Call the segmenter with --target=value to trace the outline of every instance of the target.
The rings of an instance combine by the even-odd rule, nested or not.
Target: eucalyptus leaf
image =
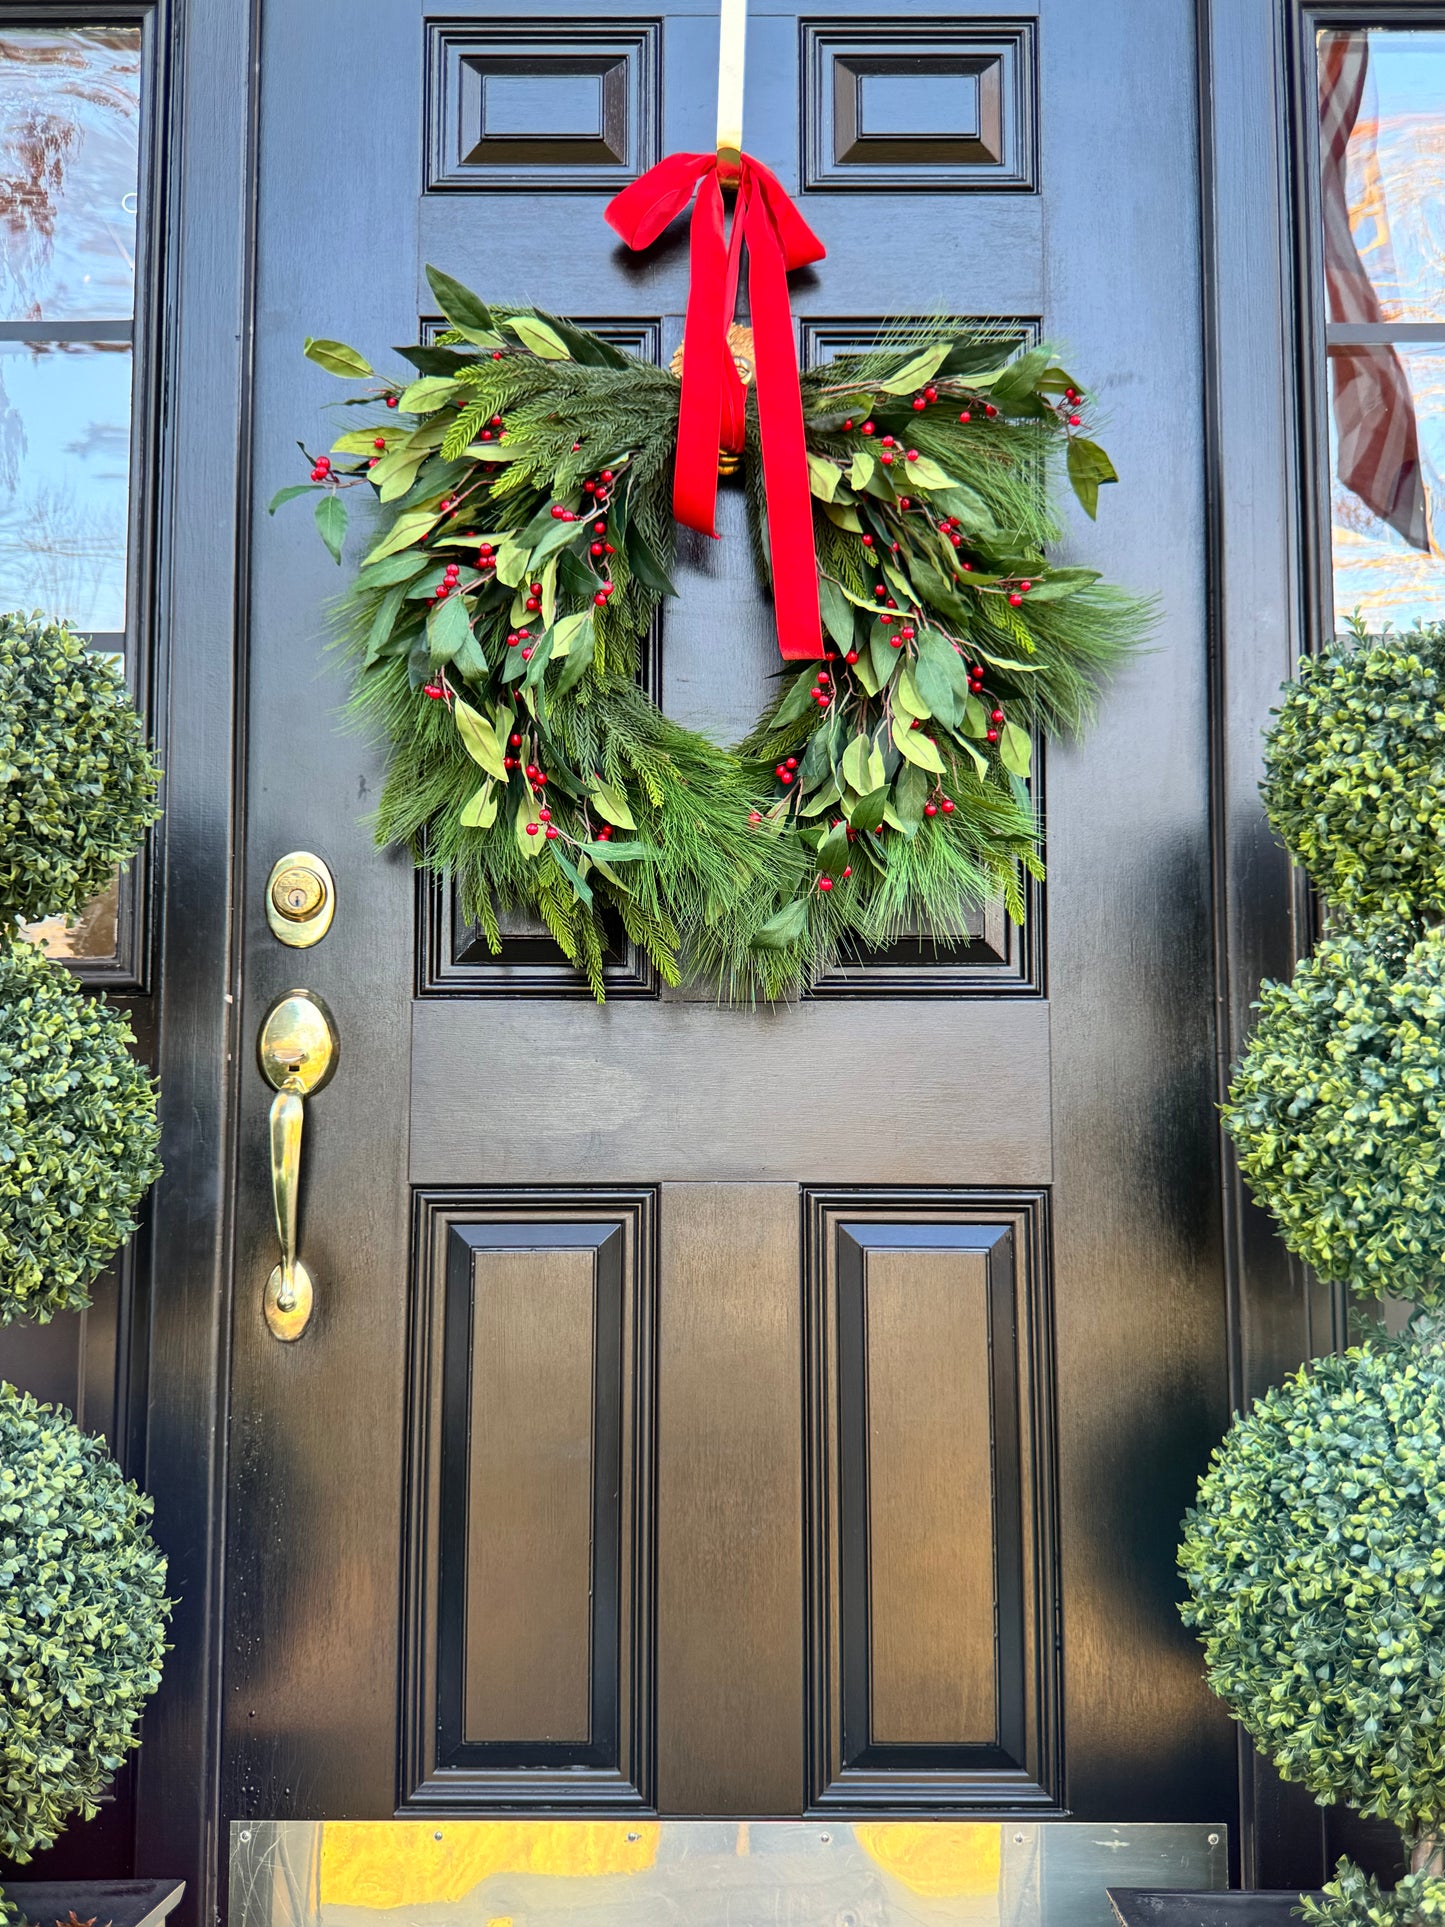
[[[306,337],[303,350],[306,357],[331,374],[350,379],[370,377],[374,372],[371,364],[357,351],[346,344],[330,339]]]

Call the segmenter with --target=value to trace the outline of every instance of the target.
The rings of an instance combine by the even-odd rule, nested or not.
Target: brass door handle
[[[277,1093],[271,1105],[269,1123],[271,1185],[280,1256],[268,1279],[264,1300],[266,1323],[274,1336],[285,1343],[299,1338],[309,1322],[314,1300],[314,1283],[298,1254],[297,1235],[304,1108],[304,1099],[323,1088],[335,1071],[340,1048],[334,1022],[323,1001],[305,989],[295,989],[277,998],[265,1016],[258,1041],[258,1056],[262,1073]]]

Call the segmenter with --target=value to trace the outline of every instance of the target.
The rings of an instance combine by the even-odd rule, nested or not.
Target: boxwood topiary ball
[[[1328,900],[1357,914],[1445,905],[1445,627],[1438,626],[1380,637],[1305,660],[1286,691],[1266,743],[1263,795],[1270,823]]]
[[[1343,1281],[1364,1295],[1395,1295],[1429,1308],[1445,1304],[1445,927],[1418,935],[1411,925],[1389,919],[1327,938],[1297,970],[1291,984],[1265,983],[1257,1021],[1231,1086],[1223,1117],[1254,1195],[1274,1215],[1285,1244],[1326,1279]]]
[[[96,1800],[137,1740],[140,1714],[159,1680],[168,1603],[164,1596],[166,1564],[147,1531],[152,1502],[126,1481],[99,1439],[85,1436],[66,1414],[0,1383],[0,1857],[22,1862],[53,1841],[69,1816],[93,1814]]]
[[[63,966],[47,961],[34,947],[17,939],[0,944],[0,1325],[24,1315],[45,1322],[58,1310],[84,1307],[89,1301],[88,1288],[113,1252],[135,1228],[135,1208],[159,1172],[156,1090],[145,1068],[129,1053],[134,1034],[124,1016],[82,990]]]
[[[0,918],[33,920],[52,915],[72,916],[108,885],[115,869],[135,854],[159,812],[155,799],[159,773],[127,690],[110,658],[90,649],[64,626],[13,613],[0,615]]]
[[[1190,1592],[1181,1612],[1204,1644],[1208,1683],[1287,1779],[1304,1783],[1323,1804],[1339,1799],[1412,1830],[1437,1827],[1445,1818],[1445,1357],[1418,1345],[1398,1342],[1321,1359],[1264,1396],[1248,1414],[1235,1420],[1200,1484],[1197,1504],[1187,1515],[1179,1562]]]

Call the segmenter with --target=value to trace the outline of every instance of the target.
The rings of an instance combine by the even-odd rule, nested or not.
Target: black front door
[[[1173,1541],[1195,1475],[1226,1416],[1226,1352],[1214,1113],[1196,50],[1192,0],[1084,0],[972,18],[906,5],[758,9],[750,24],[745,142],[794,192],[829,253],[793,290],[805,358],[864,341],[898,315],[1006,318],[1061,344],[1097,393],[1121,476],[1080,556],[1161,602],[1156,646],[1109,691],[1088,741],[1047,757],[1048,876],[1021,935],[991,916],[955,951],[902,947],[784,1010],[721,1010],[706,991],[665,992],[622,950],[600,1010],[537,933],[517,927],[496,960],[404,859],[372,847],[377,754],[336,725],[345,672],[324,646],[336,574],[305,522],[263,513],[338,392],[299,353],[306,333],[350,339],[378,359],[436,319],[422,270],[431,261],[491,298],[535,301],[665,360],[681,338],[686,242],[628,257],[601,220],[608,195],[661,153],[712,144],[718,18],[710,0],[619,18],[529,4],[430,13],[410,0],[265,0],[261,31],[240,1103],[221,1747],[225,1818],[564,1810],[785,1815],[817,1810],[1232,1820],[1234,1745],[1174,1610]],[[660,644],[660,698],[671,713],[730,738],[752,717],[774,663],[769,612],[755,588],[740,497],[724,493],[721,545],[689,541]],[[319,1307],[302,1341],[277,1344],[260,1313],[274,1252],[263,1083],[249,1056],[269,1001],[299,981],[326,998],[341,1034],[341,1069],[307,1119],[302,1240]],[[295,848],[322,854],[338,881],[335,927],[312,953],[281,948],[263,915],[270,866]]]

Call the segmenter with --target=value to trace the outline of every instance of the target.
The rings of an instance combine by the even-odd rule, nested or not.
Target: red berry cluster
[[[795,780],[798,766],[798,757],[790,756],[776,766],[775,774],[780,782],[784,787],[790,786]]]
[[[434,701],[442,700],[450,703],[453,699],[454,693],[445,683],[429,682],[423,686],[423,692],[425,696]]]
[[[1076,428],[1082,425],[1082,417],[1078,410],[1084,404],[1085,396],[1074,388],[1069,387],[1065,389],[1062,401],[1056,405],[1059,413],[1066,418],[1068,426]]]
[[[500,443],[505,440],[505,429],[504,418],[499,414],[490,418],[488,425],[481,429],[478,436],[478,441],[484,443],[493,441]]]
[[[324,455],[317,458],[310,472],[310,479],[314,482],[324,482],[329,478],[332,465],[330,458]]]

